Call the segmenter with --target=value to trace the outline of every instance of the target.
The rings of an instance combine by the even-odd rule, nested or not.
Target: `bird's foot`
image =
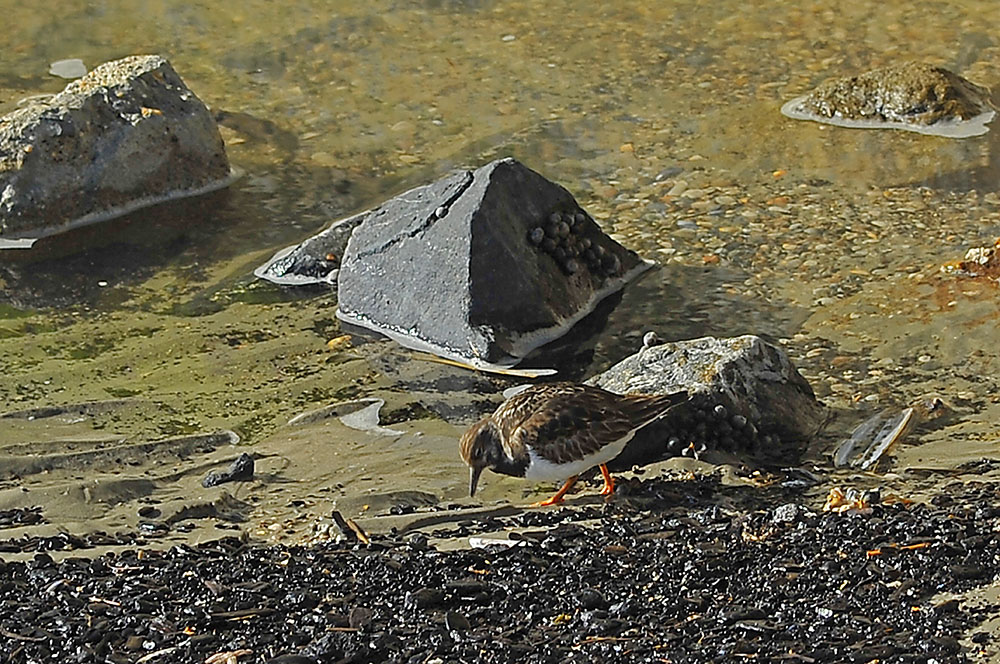
[[[606,465],[601,463],[600,468],[604,481],[604,485],[600,494],[601,496],[610,497],[614,492],[615,486],[614,481],[610,474]]]
[[[577,476],[571,476],[563,485],[551,498],[531,504],[530,507],[541,507],[555,505],[563,502],[563,497],[574,485],[577,480]]]
[[[536,502],[529,505],[529,507],[544,507],[561,504],[565,501],[562,496],[553,496],[545,500]]]

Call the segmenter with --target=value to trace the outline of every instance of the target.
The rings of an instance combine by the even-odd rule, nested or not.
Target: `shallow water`
[[[0,478],[0,509],[25,504],[24,488],[45,510],[49,528],[134,528],[139,504],[210,503],[226,490],[245,503],[251,531],[277,537],[299,537],[335,500],[346,513],[374,513],[395,503],[462,500],[468,478],[452,444],[467,422],[511,383],[424,361],[386,341],[361,335],[327,346],[345,333],[334,317],[335,299],[323,290],[289,291],[252,279],[251,271],[279,248],[303,239],[340,217],[459,168],[509,154],[569,189],[614,238],[661,264],[565,342],[557,358],[569,378],[590,376],[637,349],[649,328],[665,339],[756,333],[778,338],[837,417],[806,459],[826,473],[832,445],[868,415],[936,391],[954,408],[955,416],[909,436],[886,478],[836,472],[830,482],[890,485],[901,494],[935,491],[925,478],[998,453],[1000,410],[997,283],[939,274],[938,267],[1000,236],[1000,132],[958,141],[894,131],[858,131],[787,119],[778,108],[825,79],[915,57],[951,68],[978,84],[1000,88],[1000,39],[983,28],[993,2],[769,3],[758,8],[741,3],[406,2],[334,3],[65,2],[57,15],[25,3],[2,0],[0,7],[16,29],[0,33],[0,112],[25,96],[59,91],[66,82],[47,74],[51,62],[78,57],[89,67],[130,53],[163,53],[200,98],[220,112],[230,158],[246,175],[225,192],[135,213],[124,219],[43,240],[33,251],[0,255],[0,411],[108,400],[126,403],[69,418],[0,419],[0,456],[61,455],[85,445],[133,444],[222,429],[234,431],[260,455],[261,482],[202,491],[199,478],[240,451],[219,447],[179,459],[163,454]],[[408,433],[398,440],[356,432],[333,422],[293,432],[285,423],[300,412],[360,395],[386,398],[388,418]],[[523,482],[487,475],[482,500],[522,500]]]

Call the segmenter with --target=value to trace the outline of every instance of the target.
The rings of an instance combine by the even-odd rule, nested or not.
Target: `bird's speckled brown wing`
[[[665,396],[620,396],[595,387],[564,383],[532,387],[507,402],[494,415],[503,421],[500,426],[507,434],[504,438],[512,459],[526,455],[529,447],[538,455],[553,463],[568,463],[593,455],[606,445],[619,440],[631,431],[655,418],[671,406],[683,400],[685,393]]]
[[[499,427],[503,436],[507,438],[528,419],[544,408],[552,400],[558,397],[562,397],[568,400],[572,400],[572,396],[583,393],[587,387],[579,384],[565,382],[531,386],[506,400],[494,413],[492,417]]]

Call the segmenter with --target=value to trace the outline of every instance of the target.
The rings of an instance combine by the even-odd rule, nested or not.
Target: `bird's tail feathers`
[[[685,390],[665,395],[650,395],[634,396],[631,401],[632,410],[630,414],[635,421],[643,422],[643,425],[650,423],[665,414],[671,408],[687,400],[689,395]]]

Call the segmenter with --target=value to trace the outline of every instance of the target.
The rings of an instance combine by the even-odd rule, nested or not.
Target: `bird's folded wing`
[[[557,397],[549,400],[544,407],[535,412],[516,428],[508,439],[509,453],[515,458],[524,454],[529,447],[537,455],[552,463],[566,463],[583,459],[594,454],[606,445],[616,442],[629,433],[634,427],[631,420],[617,408],[611,407],[605,402],[586,393],[577,392],[562,398]]]

